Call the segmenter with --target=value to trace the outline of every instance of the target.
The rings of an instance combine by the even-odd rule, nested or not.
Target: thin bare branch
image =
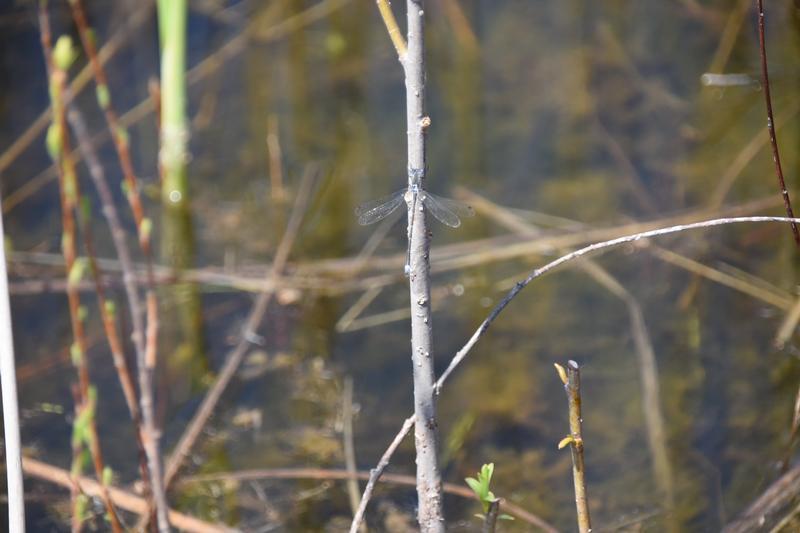
[[[102,207],[102,212],[108,225],[123,274],[123,281],[135,335],[143,336],[141,305],[135,278],[133,263],[126,242],[126,233],[119,219],[114,201],[102,166],[89,140],[88,129],[82,116],[69,97],[67,117],[78,141],[79,149],[83,155],[92,180],[98,193]],[[140,462],[140,470],[146,494],[151,494],[150,477],[143,437],[143,427],[139,401],[134,382],[124,353],[123,344],[117,332],[114,318],[105,295],[105,281],[102,269],[97,259],[92,239],[88,237],[85,242],[92,272],[94,289],[98,300],[98,306],[116,370],[134,426]],[[87,225],[84,231],[89,231],[91,226]]]
[[[356,513],[350,527],[350,533],[357,533],[363,520],[367,505],[370,500],[376,484],[389,464],[389,461],[397,448],[399,446],[414,424],[414,414],[404,421],[400,431],[395,437],[379,461],[375,468],[371,470],[367,484],[363,493]]]
[[[402,63],[407,52],[407,46],[391,8],[389,0],[376,0],[377,5],[382,19],[385,25],[390,38],[398,55],[399,59]]]
[[[349,476],[347,480],[347,490],[351,508],[354,516],[358,509],[360,500],[360,493],[357,476],[357,469],[353,430],[353,381],[351,377],[346,376],[344,383],[342,415],[343,423],[343,432],[342,432],[346,469]],[[359,529],[360,533],[366,533],[367,529],[366,524],[362,523]]]
[[[68,280],[78,279],[82,268],[77,255],[78,234],[75,221],[81,195],[75,164],[71,156],[70,140],[66,116],[66,104],[67,70],[73,53],[71,41],[66,38],[59,42],[61,53],[57,56],[53,50],[47,2],[41,2],[38,13],[41,43],[48,75],[53,119],[49,148],[58,169],[59,177],[62,230],[62,251]],[[73,459],[73,470],[80,471],[80,454],[84,443],[88,444],[96,475],[101,478],[106,470],[96,426],[96,399],[90,383],[85,327],[79,292],[68,283],[67,296],[73,340],[72,356],[78,375],[75,410],[76,418],[72,425],[77,435],[78,420],[83,419],[81,434],[72,437]],[[119,517],[106,487],[102,484],[101,496],[108,513],[112,530],[121,533],[122,529]],[[77,491],[72,490],[72,529],[80,531],[81,519],[78,507]],[[91,234],[86,232],[87,223],[84,217],[79,215],[85,243],[91,253]]]
[[[776,174],[778,181],[786,212],[788,218],[794,218],[793,211],[788,190],[785,182],[780,160],[772,107],[765,40],[765,19],[763,7],[763,0],[756,0],[756,6],[758,13],[759,48],[761,67],[761,79],[765,100],[767,116],[767,127],[769,134]],[[795,222],[790,222],[791,227],[796,245],[800,250],[800,231]]]

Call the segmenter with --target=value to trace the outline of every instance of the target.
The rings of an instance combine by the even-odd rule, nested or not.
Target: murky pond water
[[[403,274],[405,225],[361,226],[353,208],[405,186],[405,104],[402,71],[373,3],[343,0],[193,3],[190,21],[191,211],[185,221],[166,220],[158,203],[156,122],[148,103],[148,79],[159,71],[155,14],[136,2],[88,2],[100,44],[116,37],[122,44],[107,66],[115,105],[128,124],[134,160],[161,245],[159,263],[189,265],[188,282],[162,284],[159,397],[165,452],[171,451],[235,342],[282,236],[304,174],[315,173],[315,184],[286,269],[260,330],[264,346],[254,346],[214,413],[171,495],[171,503],[184,512],[253,530],[270,524],[287,531],[339,531],[351,517],[345,483],[316,479],[191,481],[193,475],[261,468],[343,468],[344,384],[352,379],[355,453],[359,470],[372,468],[411,410],[408,291]],[[531,269],[583,244],[635,231],[637,221],[665,225],[728,214],[782,213],[766,137],[763,93],[758,83],[705,87],[700,78],[705,72],[758,75],[757,31],[749,1],[575,2],[440,0],[427,6],[428,110],[431,117],[428,188],[466,201],[478,212],[457,229],[433,225],[434,339],[439,373],[508,290]],[[715,531],[734,518],[777,477],[776,465],[785,453],[800,368],[795,335],[787,334],[779,349],[774,341],[796,299],[797,254],[787,226],[747,224],[675,235],[624,248],[536,280],[501,314],[442,391],[439,403],[444,481],[460,485],[484,463],[496,463],[494,492],[566,531],[575,528],[570,453],[555,447],[567,431],[566,401],[552,363],[574,359],[582,365],[584,433],[590,502],[596,530]],[[58,190],[40,131],[30,146],[1,160],[3,203],[12,256],[12,305],[23,417],[22,438],[28,454],[69,469],[74,371],[69,361],[70,325],[60,266]],[[24,3],[3,10],[0,148],[13,146],[47,106],[47,86],[34,12]],[[790,1],[768,5],[767,33],[779,140],[790,189],[796,184],[798,164],[797,96],[800,14]],[[106,458],[124,486],[138,476],[133,434],[90,289],[85,291],[92,377],[99,390],[98,422]],[[377,493],[367,519],[376,530],[402,530],[412,524],[416,495],[411,487],[386,484]],[[31,530],[68,528],[66,492],[29,479]],[[445,513],[454,531],[477,530],[477,502],[448,495]],[[94,133],[106,131],[90,86],[77,99]],[[393,458],[391,472],[414,474],[413,446],[409,439]],[[96,198],[92,196],[101,257],[115,258]],[[73,32],[66,5],[51,8],[55,33]],[[99,149],[111,180],[120,179],[113,149],[104,139]],[[116,281],[109,292],[123,309],[124,293]],[[519,519],[502,529],[524,531],[530,527]],[[129,332],[129,319],[121,312],[119,327]]]

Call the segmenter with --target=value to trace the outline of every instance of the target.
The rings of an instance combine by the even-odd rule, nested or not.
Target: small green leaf
[[[58,69],[67,71],[77,57],[77,53],[74,47],[71,37],[67,35],[61,35],[58,39],[53,50],[53,58],[55,65]]]
[[[479,499],[480,499],[481,495],[481,485],[476,479],[469,477],[465,479],[466,482],[470,487]]]
[[[75,513],[78,520],[82,523],[86,518],[87,510],[89,503],[89,498],[84,494],[80,494],[76,497],[75,506]]]
[[[102,472],[102,481],[103,485],[110,486],[113,482],[114,474],[112,469],[106,465]]]
[[[559,450],[574,442],[574,438],[570,435],[569,435],[565,437],[558,443],[558,448]]]
[[[485,480],[485,484],[488,486],[490,484],[494,469],[494,463],[491,463],[483,465],[482,470],[482,474]]]
[[[153,226],[152,220],[146,217],[141,220],[139,231],[140,235],[140,241],[145,242],[149,241]]]
[[[106,314],[107,313],[110,315],[112,319],[115,317],[116,313],[116,305],[114,301],[110,300],[106,300],[104,306]]]
[[[109,90],[107,84],[101,84],[96,86],[96,95],[99,107],[104,110],[108,109],[111,101],[110,91]]]
[[[73,263],[68,274],[68,286],[73,287],[76,285],[82,280],[85,270],[86,266],[86,262],[84,258],[77,258]]]
[[[97,397],[98,395],[96,386],[90,385],[88,389],[88,399],[90,408],[92,411],[92,415],[95,406],[97,402]]]
[[[56,163],[60,158],[62,150],[62,131],[60,125],[57,123],[53,123],[48,128],[46,136],[46,148],[51,159]]]
[[[554,365],[559,376],[563,384],[566,385],[568,384],[568,379],[566,371],[562,365],[555,363],[554,364]]]
[[[78,344],[79,343],[73,343],[70,348],[70,352],[72,364],[76,367],[80,367],[83,361],[83,352]]]
[[[80,305],[78,308],[78,320],[82,322],[85,322],[88,316],[88,309],[85,305]]]

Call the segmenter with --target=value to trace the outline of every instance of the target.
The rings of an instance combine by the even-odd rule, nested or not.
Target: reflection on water
[[[264,338],[224,396],[183,475],[258,468],[299,467],[343,468],[341,393],[346,375],[355,383],[355,445],[359,469],[372,467],[411,409],[407,291],[404,282],[405,224],[363,229],[352,214],[356,205],[396,188],[406,172],[404,85],[394,51],[371,3],[327,0],[309,16],[309,1],[194,4],[190,23],[191,213],[169,226],[151,193],[147,208],[163,236],[191,246],[161,262],[187,269],[179,284],[166,270],[162,278],[161,406],[166,451],[175,444],[239,331],[281,238],[302,172],[313,162],[323,169],[285,272],[259,334]],[[721,208],[768,197],[779,214],[760,92],[715,75],[750,73],[758,63],[753,14],[747,1],[610,3],[443,0],[428,7],[429,167],[427,188],[468,199],[479,214],[452,232],[433,227],[435,339],[438,372],[522,273],[583,242],[553,237],[687,213],[699,220]],[[583,365],[584,431],[590,502],[597,529],[712,531],[731,520],[773,480],[787,440],[798,376],[796,337],[788,334],[780,350],[772,343],[795,299],[796,256],[787,227],[745,225],[665,238],[649,246],[625,248],[535,282],[503,313],[444,389],[439,401],[445,480],[459,484],[486,462],[496,463],[494,492],[568,531],[574,525],[569,453],[555,449],[567,429],[565,400],[551,363],[574,359]],[[59,466],[70,464],[69,318],[60,280],[58,197],[40,135],[31,146],[1,165],[9,240],[20,253],[11,266],[16,294],[12,299],[24,420],[23,439],[30,453]],[[344,483],[305,479],[298,481],[222,481],[177,485],[172,500],[183,511],[252,529],[268,523],[285,523],[287,531],[338,530],[351,514]],[[47,99],[36,29],[23,4],[4,14],[1,147],[11,146],[45,107]],[[136,479],[136,462],[128,418],[95,310],[89,308],[90,357],[101,400],[98,416],[107,461],[125,484]],[[147,99],[147,77],[156,72],[155,22],[150,16],[108,63],[114,102],[121,113]],[[798,168],[797,77],[776,75],[772,92],[789,186]],[[768,42],[771,63],[778,74],[798,62],[798,17],[793,7],[768,6]],[[378,493],[368,520],[379,530],[401,530],[415,511],[413,488],[395,487]],[[155,117],[148,111],[128,117],[137,172],[156,176]],[[63,494],[31,481],[36,524],[65,524]],[[101,43],[107,41],[139,5],[91,3],[90,10]],[[469,530],[476,503],[448,495],[445,508],[454,530]],[[104,131],[90,89],[77,98],[95,132]],[[413,473],[413,447],[409,441],[392,461],[393,471]],[[66,8],[54,6],[54,27],[69,32]],[[119,177],[112,149],[102,146],[110,177]],[[112,283],[111,294],[123,310],[121,285]],[[114,257],[110,243],[103,243],[101,256]],[[129,319],[121,312],[119,327],[129,330]],[[520,520],[503,528],[527,530]],[[97,215],[99,237],[108,237]]]

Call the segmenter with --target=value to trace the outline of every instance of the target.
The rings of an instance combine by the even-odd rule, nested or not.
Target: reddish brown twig
[[[81,267],[77,263],[75,213],[78,209],[80,193],[74,161],[71,156],[64,95],[66,86],[68,61],[53,60],[52,41],[46,4],[42,1],[39,12],[41,42],[49,75],[51,100],[53,112],[53,133],[48,134],[49,146],[59,172],[60,196],[63,229],[62,248],[68,280],[73,281],[79,277],[77,273]],[[79,377],[78,400],[76,407],[76,428],[80,419],[84,419],[88,434],[83,440],[87,440],[97,476],[102,479],[105,468],[94,417],[95,399],[91,393],[87,357],[87,345],[82,316],[83,312],[78,291],[68,283],[67,293],[74,344],[72,348],[73,362],[77,368]],[[103,482],[101,495],[109,515],[113,531],[121,533],[122,529],[119,519],[107,489]],[[82,444],[80,439],[73,436],[74,465],[79,465]],[[80,530],[80,512],[73,513],[73,530]],[[77,493],[73,489],[73,510],[77,511],[78,502]],[[66,55],[72,54],[68,49]]]
[[[761,81],[764,93],[767,116],[767,125],[776,173],[787,216],[794,219],[794,216],[789,194],[785,181],[780,160],[779,152],[774,121],[770,89],[768,71],[767,56],[765,42],[765,19],[763,7],[763,0],[756,0],[759,36],[759,48],[761,67]],[[791,222],[791,227],[796,245],[800,248],[800,231],[795,223]]]
[[[89,496],[97,496],[101,494],[102,487],[95,481],[82,476],[73,477],[67,472],[57,467],[31,458],[23,457],[22,462],[23,470],[26,475],[41,479],[65,487],[70,488],[74,485],[83,493]],[[195,533],[224,533],[235,531],[220,524],[213,524],[169,509],[170,523],[180,530]],[[149,506],[143,499],[119,488],[109,486],[109,491],[114,502],[118,507],[127,511],[141,515],[149,513]]]
[[[126,188],[125,193],[133,215],[140,246],[144,254],[147,267],[146,318],[146,339],[140,316],[133,316],[134,326],[134,343],[136,348],[141,410],[144,424],[143,439],[148,460],[151,484],[159,529],[164,532],[169,530],[166,495],[163,481],[160,448],[160,432],[157,428],[155,417],[153,375],[156,364],[156,352],[158,328],[158,310],[150,240],[151,221],[144,216],[137,180],[130,156],[127,137],[111,104],[111,95],[104,69],[98,58],[95,44],[80,0],[72,0],[70,4],[83,47],[92,68],[97,89],[98,103],[104,113],[123,173]]]
[[[91,224],[84,224],[82,230],[85,236],[85,244],[93,277],[93,281],[104,329],[117,373],[133,423],[137,442],[141,474],[146,494],[151,495],[150,480],[142,434],[142,419],[135,387],[124,353],[123,345],[117,331],[110,303],[105,296],[105,282],[102,270],[98,263],[91,234]],[[69,103],[67,117],[78,141],[79,147],[99,196],[103,212],[109,227],[123,273],[123,280],[132,314],[138,313],[140,308],[136,286],[134,269],[125,240],[125,232],[118,218],[112,195],[105,177],[105,173],[90,142],[87,128],[82,116],[75,106]]]

